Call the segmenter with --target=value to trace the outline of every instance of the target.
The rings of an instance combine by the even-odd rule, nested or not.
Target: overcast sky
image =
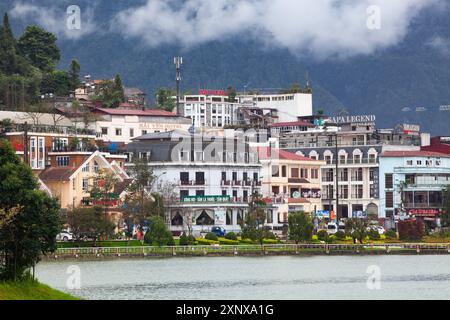
[[[217,40],[223,40],[244,35],[249,35],[262,41],[265,45],[286,48],[299,55],[306,54],[322,59],[333,57],[348,57],[360,54],[370,54],[378,50],[398,44],[408,33],[411,22],[423,9],[444,5],[445,0],[212,0],[148,0],[144,6],[133,7],[117,13],[106,30],[100,29],[95,22],[95,10],[91,7],[85,12],[81,12],[82,29],[76,32],[67,29],[65,18],[61,20],[61,9],[41,7],[25,2],[17,2],[11,13],[13,17],[40,24],[60,37],[76,39],[93,32],[115,32],[125,38],[134,37],[142,39],[144,43],[153,48],[166,44],[178,44],[186,48]]]

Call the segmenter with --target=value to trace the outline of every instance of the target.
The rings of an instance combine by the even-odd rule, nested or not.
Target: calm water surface
[[[239,299],[273,300],[278,299],[450,299],[450,256],[354,256],[280,257],[227,257],[183,258],[83,262],[79,261],[40,263],[35,271],[40,281],[53,287],[87,299]],[[75,265],[81,270],[81,290],[71,290],[67,289],[68,268]],[[380,270],[381,282],[381,289],[368,289],[367,283],[370,269]]]

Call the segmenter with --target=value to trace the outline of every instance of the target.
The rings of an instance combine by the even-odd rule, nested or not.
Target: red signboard
[[[440,214],[440,210],[438,209],[408,209],[407,211],[409,215],[413,216],[426,217],[434,217]]]
[[[212,90],[200,89],[199,91],[199,95],[210,95],[221,96],[225,96],[228,94],[224,91],[226,90]]]

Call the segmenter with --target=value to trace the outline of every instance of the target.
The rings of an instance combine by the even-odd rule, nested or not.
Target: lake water
[[[428,256],[328,256],[306,257],[214,257],[103,261],[85,262],[78,261],[66,262],[45,262],[39,264],[36,269],[37,278],[42,282],[56,288],[86,299],[155,299],[159,300],[190,299],[220,300],[243,299],[267,300],[288,299],[450,299],[450,255]],[[69,290],[66,283],[76,284],[68,271],[75,275],[79,269],[81,289]]]

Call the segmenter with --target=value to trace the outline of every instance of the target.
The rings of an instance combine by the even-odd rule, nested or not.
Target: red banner
[[[408,209],[407,211],[409,215],[411,215],[423,217],[434,217],[440,214],[440,210],[438,209]]]

